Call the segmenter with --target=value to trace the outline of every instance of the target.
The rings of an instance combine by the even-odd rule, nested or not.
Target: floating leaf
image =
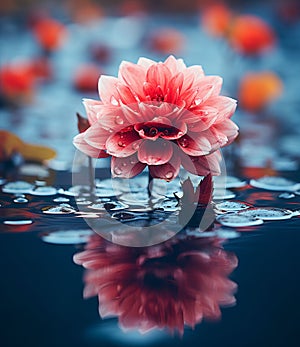
[[[43,161],[51,159],[56,156],[56,152],[50,148],[43,146],[38,145],[28,144],[22,141],[19,137],[12,133],[4,130],[0,130],[0,136],[1,140],[0,147],[0,161],[7,160],[17,153],[18,153],[27,161],[43,162]]]

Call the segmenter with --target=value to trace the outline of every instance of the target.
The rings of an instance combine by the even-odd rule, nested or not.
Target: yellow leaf
[[[14,134],[4,130],[0,130],[0,161],[9,159],[13,154],[18,153],[27,161],[43,162],[43,161],[51,159],[56,156],[56,152],[50,148],[43,146],[28,144],[22,141],[19,137]]]

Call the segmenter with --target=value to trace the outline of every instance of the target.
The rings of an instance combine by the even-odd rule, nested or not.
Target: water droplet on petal
[[[29,225],[33,223],[33,221],[31,220],[7,220],[3,222],[4,224],[9,225],[18,226],[25,225]]]
[[[122,169],[119,167],[115,167],[114,170],[113,170],[116,175],[121,175],[122,173]]]
[[[120,116],[116,116],[115,119],[115,123],[119,125],[125,124],[124,123],[124,121],[122,117]]]
[[[132,145],[132,147],[134,150],[138,150],[140,146],[139,142],[134,142]],[[134,161],[133,164],[135,163]]]
[[[183,138],[179,140],[179,142],[180,146],[184,148],[188,147],[189,143],[188,139],[187,138]]]
[[[123,141],[119,141],[118,144],[119,147],[125,147],[125,143]]]
[[[27,199],[22,197],[19,197],[13,200],[15,203],[26,203],[29,201]]]
[[[247,217],[252,217],[259,218],[265,220],[280,220],[289,219],[293,216],[293,212],[289,210],[285,209],[276,208],[270,207],[265,207],[263,208],[253,208],[243,211],[238,212],[238,214]]]
[[[167,179],[171,179],[174,175],[175,174],[171,171],[170,171],[166,173],[165,176]]]
[[[259,225],[263,224],[263,220],[257,218],[253,216],[246,216],[239,214],[235,213],[231,213],[229,214],[221,215],[216,218],[219,223],[225,226],[232,227],[242,227]]]

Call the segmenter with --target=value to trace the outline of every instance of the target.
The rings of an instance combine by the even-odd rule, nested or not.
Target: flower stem
[[[94,180],[94,174],[92,162],[92,158],[90,157],[88,157],[88,168],[89,178],[90,192],[91,196],[93,194],[95,185]]]
[[[153,178],[149,170],[148,172],[148,184],[147,188],[149,200],[150,200],[151,196],[152,184]]]

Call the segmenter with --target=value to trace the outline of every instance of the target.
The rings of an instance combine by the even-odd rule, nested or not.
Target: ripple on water
[[[55,206],[47,207],[42,209],[42,212],[46,214],[71,214],[76,212],[76,210],[71,206],[67,204],[60,204],[59,206]]]
[[[73,230],[57,231],[48,233],[44,233],[40,236],[43,241],[47,243],[71,245],[76,244],[86,243],[91,235],[93,234],[92,230],[86,229],[82,230]]]
[[[53,187],[49,186],[40,186],[30,191],[29,194],[37,196],[49,196],[56,195],[57,193],[57,189]]]
[[[251,207],[253,206],[249,204],[244,202],[234,201],[225,201],[217,203],[216,202],[215,206],[218,210],[223,211],[230,212],[243,210]]]
[[[249,184],[253,186],[253,187],[260,188],[273,191],[292,191],[292,192],[296,191],[300,189],[300,184],[290,180],[283,177],[273,176],[265,176],[258,179],[251,179]]]
[[[254,226],[263,224],[263,220],[255,217],[253,216],[247,216],[241,215],[237,213],[229,213],[217,217],[216,220],[221,224],[224,226],[231,227],[241,227]]]
[[[262,208],[251,208],[243,211],[239,211],[238,214],[245,217],[252,217],[259,218],[265,220],[282,220],[289,219],[294,216],[293,212],[289,210],[285,209],[270,207],[266,207]]]
[[[5,225],[20,226],[25,225],[29,225],[33,223],[33,220],[6,220],[3,222]]]
[[[6,184],[2,187],[2,191],[5,193],[11,193],[15,194],[22,193],[30,193],[34,187],[34,185],[24,181],[16,181],[14,182],[10,182]]]

